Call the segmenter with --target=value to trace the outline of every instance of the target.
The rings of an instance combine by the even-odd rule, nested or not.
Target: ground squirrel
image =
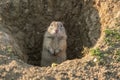
[[[53,21],[50,25],[45,33],[44,38],[43,44],[43,48],[41,60],[41,66],[49,66],[53,63],[60,63],[66,60],[66,55],[67,41],[66,43],[67,37],[66,32],[62,22],[57,21]]]

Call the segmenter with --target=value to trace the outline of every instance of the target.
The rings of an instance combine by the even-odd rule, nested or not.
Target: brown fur
[[[67,36],[65,30],[65,29],[62,23],[57,21],[53,21],[50,25],[45,33],[44,38],[43,44],[43,48],[41,62],[41,66],[49,66],[53,63],[60,63],[66,60],[66,52],[67,44],[66,39],[67,41]]]

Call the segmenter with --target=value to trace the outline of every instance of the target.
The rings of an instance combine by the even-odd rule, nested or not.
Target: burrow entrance
[[[47,0],[3,0],[3,4],[0,5],[1,9],[2,24],[4,25],[3,28],[5,29],[6,33],[9,33],[14,39],[19,48],[23,54],[22,56],[28,56],[28,60],[27,63],[39,66],[40,64],[42,47],[43,37],[44,33],[49,25],[53,20],[62,21],[64,24],[68,36],[67,45],[68,43],[67,54],[67,58],[70,59],[80,58],[84,56],[83,55],[82,52],[84,48],[82,47],[86,47],[89,48],[95,45],[97,41],[100,36],[100,27],[101,25],[99,21],[99,18],[98,11],[92,6],[96,3],[92,0]],[[16,54],[20,55],[19,52]],[[16,47],[16,51],[18,51],[17,49]]]

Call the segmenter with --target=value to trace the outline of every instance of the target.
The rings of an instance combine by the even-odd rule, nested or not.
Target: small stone
[[[97,62],[99,60],[96,58],[92,61]]]
[[[52,63],[51,67],[54,67],[58,65],[57,63]]]

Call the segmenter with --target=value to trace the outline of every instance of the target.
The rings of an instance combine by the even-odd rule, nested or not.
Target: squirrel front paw
[[[51,55],[57,56],[61,51],[61,49],[55,49],[55,50],[51,48],[49,48],[48,51]]]
[[[57,54],[61,52],[61,49],[55,49],[55,54]]]
[[[54,53],[54,51],[51,47],[50,49],[49,47],[48,52],[53,55]]]

